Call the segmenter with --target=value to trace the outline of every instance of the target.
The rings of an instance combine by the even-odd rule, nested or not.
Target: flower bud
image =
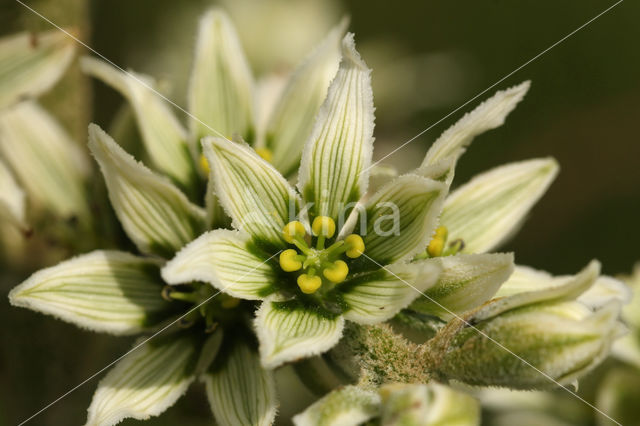
[[[594,261],[578,275],[555,286],[547,286],[541,290],[524,292],[493,300],[475,311],[451,321],[429,344],[441,359],[436,367],[437,372],[448,379],[455,379],[472,385],[493,386],[503,386],[518,389],[542,389],[573,383],[582,375],[596,366],[608,355],[613,341],[623,333],[624,327],[618,320],[621,310],[621,302],[614,299],[593,309],[575,300],[598,280],[599,265]]]

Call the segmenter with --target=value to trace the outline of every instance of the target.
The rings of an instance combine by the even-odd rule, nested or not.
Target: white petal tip
[[[353,33],[347,33],[344,37],[342,41],[342,46],[343,64],[348,64],[348,66],[354,66],[362,69],[363,70],[370,71],[367,65],[360,55],[356,49],[355,44],[355,37]]]

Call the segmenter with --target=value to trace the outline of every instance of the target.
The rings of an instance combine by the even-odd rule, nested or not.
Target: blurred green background
[[[404,170],[419,164],[430,143],[444,130],[494,91],[531,79],[532,90],[503,126],[478,138],[460,162],[455,182],[462,183],[478,172],[508,162],[543,156],[554,156],[561,164],[561,174],[517,235],[504,249],[515,252],[517,262],[556,273],[574,273],[594,257],[602,261],[606,274],[627,273],[640,257],[640,136],[640,56],[639,3],[627,0],[385,160]],[[344,13],[351,17],[350,30],[356,33],[356,42],[373,71],[374,97],[377,106],[376,155],[379,159],[610,6],[615,1],[461,1],[283,1],[231,0],[223,2],[238,27],[256,75],[280,71],[296,63]],[[125,352],[132,341],[95,335],[31,312],[9,306],[5,294],[31,272],[28,265],[19,268],[5,260],[2,265],[0,317],[2,321],[0,361],[0,425],[17,424]],[[216,2],[151,0],[123,1],[39,0],[25,2],[61,26],[74,26],[89,45],[120,66],[151,74],[165,82],[171,99],[182,105],[199,14]],[[88,119],[108,128],[123,101],[117,94],[101,85],[89,83],[74,69],[45,102],[83,144]],[[33,420],[33,425],[81,424],[98,379],[94,379]],[[196,388],[165,414],[147,424],[205,424],[211,422],[205,396]],[[3,35],[16,31],[50,29],[49,25],[12,0],[1,0],[0,27]]]

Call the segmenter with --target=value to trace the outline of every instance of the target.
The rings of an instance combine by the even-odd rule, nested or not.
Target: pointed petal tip
[[[370,73],[370,70],[366,63],[361,57],[360,53],[356,50],[355,41],[355,37],[354,33],[348,32],[344,37],[342,41],[342,49],[343,63],[345,63],[349,66],[354,66],[366,71]]]

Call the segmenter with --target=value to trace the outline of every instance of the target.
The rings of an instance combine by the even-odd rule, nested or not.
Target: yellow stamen
[[[327,238],[331,238],[335,233],[335,223],[333,219],[329,217],[325,216],[319,216],[314,219],[312,226],[312,230],[315,236],[321,236]]]
[[[271,162],[273,156],[271,151],[267,148],[256,148],[255,150],[258,155],[268,162]]]
[[[287,272],[291,272],[296,271],[302,268],[302,263],[297,259],[298,253],[293,249],[288,249],[283,251],[280,255],[279,259],[280,265],[283,270]]]
[[[427,253],[432,257],[436,257],[441,255],[443,251],[448,235],[448,231],[445,226],[441,226],[436,229],[435,234],[429,244],[427,248]]]
[[[297,283],[301,291],[306,294],[311,294],[318,290],[322,284],[322,279],[318,276],[310,276],[306,274],[302,274],[297,278]]]
[[[325,268],[323,271],[323,275],[330,281],[334,283],[339,283],[345,280],[348,274],[349,270],[347,265],[344,261],[340,260],[336,260],[333,264],[331,268]]]
[[[304,237],[306,233],[304,226],[301,222],[297,221],[292,221],[287,224],[283,229],[283,237],[288,243],[292,244],[296,237]]]
[[[351,258],[356,258],[360,256],[364,253],[365,249],[365,245],[363,241],[362,237],[356,234],[351,234],[345,238],[345,244],[350,248],[346,251],[346,255]]]
[[[201,169],[204,173],[208,175],[210,172],[210,168],[209,163],[207,159],[204,154],[201,154],[199,158],[199,164]]]

